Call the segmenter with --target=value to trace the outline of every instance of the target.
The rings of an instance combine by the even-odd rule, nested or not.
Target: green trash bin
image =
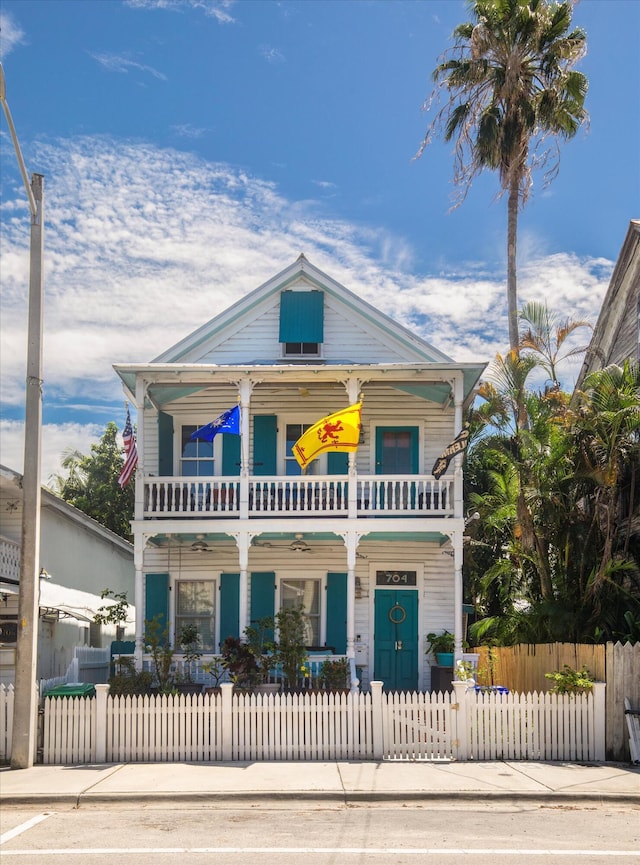
[[[96,693],[94,684],[88,683],[66,683],[54,687],[46,692],[45,696],[52,697],[93,697]]]

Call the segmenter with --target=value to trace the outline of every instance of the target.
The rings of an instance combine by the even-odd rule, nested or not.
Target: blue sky
[[[436,141],[418,161],[413,159],[430,119],[421,108],[431,89],[431,73],[455,26],[469,17],[462,0],[318,0],[210,2],[206,0],[4,0],[0,9],[0,47],[10,107],[28,170],[46,175],[43,481],[58,469],[62,452],[74,447],[86,453],[110,419],[124,425],[123,396],[111,364],[150,360],[304,253],[312,262],[457,360],[489,360],[507,346],[505,295],[506,205],[491,174],[476,180],[464,204],[451,213],[451,146]],[[639,217],[640,3],[636,0],[583,0],[575,8],[574,23],[587,31],[589,51],[579,67],[589,78],[590,127],[563,147],[560,174],[547,189],[536,176],[532,198],[520,218],[520,300],[547,300],[554,312],[595,321],[630,219]],[[0,430],[3,464],[22,470],[29,222],[25,195],[3,115],[0,123],[1,317],[2,411]]]

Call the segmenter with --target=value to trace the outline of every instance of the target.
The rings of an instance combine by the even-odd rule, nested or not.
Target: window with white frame
[[[305,624],[305,646],[321,646],[321,610],[320,606],[321,590],[321,580],[316,578],[283,578],[280,582],[280,609],[295,608],[301,608]]]
[[[286,423],[286,429],[285,452],[285,474],[289,476],[297,475],[301,475],[302,470],[293,453],[293,447],[298,440],[302,435],[313,424],[291,423]],[[313,462],[307,467],[307,474],[313,474]]]
[[[181,442],[180,475],[184,477],[212,476],[214,472],[214,443],[202,440],[191,441],[191,435],[200,427],[195,425],[182,425],[181,430]]]
[[[200,648],[204,651],[213,651],[215,647],[215,582],[211,580],[178,580],[176,585],[175,629],[176,637],[175,644],[179,645],[179,634],[185,625],[195,625],[201,640]]]

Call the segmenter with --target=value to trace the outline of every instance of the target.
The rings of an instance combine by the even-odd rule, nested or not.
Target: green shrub
[[[588,670],[584,665],[579,671],[565,664],[562,671],[556,671],[549,673],[545,673],[545,677],[554,681],[555,685],[550,689],[551,693],[562,694],[568,694],[583,693],[592,689],[593,681]]]

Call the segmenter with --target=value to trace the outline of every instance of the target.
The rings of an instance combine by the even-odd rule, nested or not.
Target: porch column
[[[135,391],[136,413],[136,435],[137,451],[139,455],[144,454],[145,441],[144,428],[144,423],[145,399],[147,386],[145,381],[141,378],[137,378]],[[135,487],[134,520],[142,520],[144,511],[145,477],[145,467],[139,460],[133,476]]]
[[[459,660],[463,650],[463,579],[462,575],[463,553],[463,531],[452,533],[452,541],[454,552],[454,639],[455,637],[454,658],[455,661]]]
[[[348,497],[347,501],[348,509],[348,517],[352,519],[357,517],[357,472],[356,468],[357,452],[348,452]],[[358,401],[363,381],[355,376],[351,376],[342,382],[347,392],[347,396],[349,405],[353,405]]]
[[[463,479],[462,466],[463,456],[459,453],[454,459],[454,517],[461,518],[464,516],[463,492]],[[463,404],[464,382],[462,373],[456,373],[453,380],[454,402],[454,437],[462,430],[463,422]]]
[[[134,536],[134,557],[135,579],[134,598],[135,612],[135,647],[134,651],[135,661],[135,666],[138,671],[142,670],[142,661],[145,648],[144,633],[145,610],[144,605],[143,576],[144,549],[146,542],[146,536],[136,532]]]
[[[345,543],[347,554],[347,628],[346,651],[347,657],[355,659],[355,575],[356,555],[359,537],[355,531],[341,533]]]
[[[232,533],[238,547],[239,557],[239,630],[241,635],[249,624],[248,593],[248,551],[251,539],[253,535],[247,532],[241,532],[237,533]]]
[[[252,381],[248,379],[242,379],[238,384],[241,413],[241,459],[240,482],[240,508],[239,515],[240,519],[247,519],[249,508],[249,446],[250,424],[250,398],[253,387]]]

